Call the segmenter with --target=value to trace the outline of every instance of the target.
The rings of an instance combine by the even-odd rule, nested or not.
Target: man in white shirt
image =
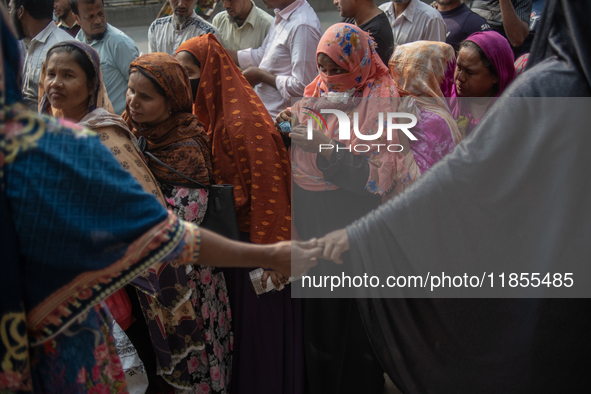
[[[171,8],[173,11],[173,15],[156,19],[150,26],[148,34],[148,44],[149,52],[160,52],[167,53],[174,56],[176,49],[184,42],[191,38],[210,33],[214,34],[219,41],[220,38],[215,27],[196,14],[194,10],[197,0],[168,0]]]
[[[125,110],[126,93],[129,79],[129,65],[139,55],[139,51],[133,40],[121,31],[107,23],[103,0],[70,0],[75,19],[81,27],[81,31],[77,34],[76,39],[93,47],[98,53],[100,60],[100,66],[107,93],[116,114],[121,115]]]
[[[393,29],[394,41],[394,46],[421,40],[436,41],[445,42],[446,38],[447,27],[439,12],[435,9],[419,0],[394,0],[381,4],[379,8],[385,12]]]
[[[221,0],[226,11],[221,12],[214,17],[212,24],[217,28],[222,40],[222,44],[226,49],[239,50],[249,48],[257,48],[261,46],[274,20],[270,15],[256,6],[252,0]]]
[[[243,74],[248,81],[252,85],[273,118],[280,112],[290,106],[292,97],[302,97],[305,87],[317,76],[316,50],[322,34],[321,24],[315,12],[306,0],[265,0],[267,8],[274,8],[275,20],[262,46],[256,49],[251,48],[238,51],[227,51],[237,65],[243,69]]]
[[[54,45],[63,41],[72,40],[71,36],[56,25],[53,20],[53,0],[10,0],[8,9],[19,39],[24,39],[26,54],[22,77],[23,102],[34,112],[38,112],[38,95],[40,74],[43,62],[49,49]]]

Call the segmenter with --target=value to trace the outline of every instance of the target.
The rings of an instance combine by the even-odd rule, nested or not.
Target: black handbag
[[[231,239],[239,240],[240,236],[233,193],[233,185],[225,184],[221,184],[205,185],[186,176],[167,165],[157,158],[151,153],[145,149],[146,142],[143,136],[138,139],[138,145],[141,151],[147,156],[177,175],[188,181],[195,188],[209,190],[207,209],[204,218],[200,225],[205,228]],[[187,186],[185,185],[177,184],[157,178],[160,183],[172,186]]]

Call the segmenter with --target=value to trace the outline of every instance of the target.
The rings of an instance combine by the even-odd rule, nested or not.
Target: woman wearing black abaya
[[[549,0],[544,11],[545,16],[535,42],[527,71],[514,82],[466,140],[404,193],[356,222],[319,240],[325,247],[325,257],[338,261],[342,251],[351,250],[345,262],[358,275],[375,272],[379,261],[401,272],[425,272],[437,265],[440,273],[450,267],[475,267],[481,272],[572,272],[588,265],[591,254],[591,218],[589,175],[591,160],[587,150],[591,143],[589,106],[591,93],[591,44],[588,37],[588,19],[591,14],[591,1]],[[588,391],[591,347],[591,301],[584,299],[376,299],[358,299],[363,320],[374,348],[385,370],[404,393],[571,393]],[[576,295],[589,275],[575,275],[575,286],[569,291]],[[527,99],[523,97],[564,97],[560,99]]]

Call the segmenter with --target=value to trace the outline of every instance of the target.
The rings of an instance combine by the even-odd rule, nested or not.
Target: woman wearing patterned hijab
[[[218,41],[211,33],[187,40],[177,49],[176,58],[187,69],[193,90],[193,113],[203,122],[212,146],[212,163],[215,182],[234,185],[234,196],[238,222],[243,240],[263,244],[291,238],[291,176],[290,159],[281,137],[274,127],[272,119],[260,99]],[[258,298],[252,288],[248,269],[228,269],[224,271],[231,302],[234,336],[232,386],[239,387],[240,393],[295,393],[301,381],[301,300],[291,298],[291,286],[280,292],[272,292]]]
[[[22,103],[20,84],[20,55],[8,15],[0,3],[0,248],[2,252],[2,274],[0,278],[0,392],[54,392],[83,393],[94,392],[127,393],[126,383],[108,322],[110,318],[100,302],[154,264],[164,259],[179,264],[216,264],[224,266],[264,266],[289,274],[296,243],[285,242],[274,245],[253,245],[229,240],[178,218],[165,210],[152,194],[146,193],[103,144],[95,133],[59,119],[33,113]],[[306,265],[306,260],[319,251],[303,252],[301,261]]]
[[[192,114],[192,99],[189,79],[185,68],[170,55],[158,53],[140,56],[130,64],[130,78],[127,95],[126,110],[123,116],[136,137],[146,140],[146,149],[165,165],[148,159],[148,165],[163,189],[167,203],[180,218],[198,224],[203,220],[207,206],[207,191],[197,188],[171,169],[203,184],[209,185],[213,178],[209,140],[198,118]],[[231,375],[231,351],[230,310],[225,280],[222,270],[208,267],[194,266],[192,271],[188,274],[192,300],[204,345],[181,356],[173,354],[171,368],[161,367],[161,376],[174,387],[188,389],[207,389],[212,393],[227,393]]]
[[[455,54],[453,48],[445,43],[425,41],[419,41],[398,46],[389,62],[391,74],[400,94],[403,98],[399,106],[399,111],[412,113],[418,118],[418,123],[412,130],[417,140],[409,141],[410,147],[421,174],[430,168],[444,156],[452,151],[456,145],[461,142],[462,136],[445,100],[442,92],[453,84],[453,76],[455,68]]]
[[[131,286],[106,300],[111,312],[121,327],[125,330],[134,344],[145,366],[152,385],[156,383],[156,357],[162,370],[174,370],[173,354],[184,354],[191,350],[197,350],[202,347],[202,338],[195,319],[195,312],[189,296],[191,292],[185,268],[176,264],[158,263],[132,282],[142,291],[136,293]],[[51,48],[41,74],[41,107],[44,112],[59,117],[65,117],[78,102],[87,102],[87,113],[77,124],[97,133],[101,141],[113,154],[121,164],[140,184],[146,192],[154,195],[162,205],[166,207],[166,202],[156,180],[149,169],[137,147],[137,138],[129,131],[127,123],[119,116],[114,114],[103,83],[98,55],[92,47],[78,41],[70,41],[58,44]],[[90,81],[91,90],[89,98],[84,101],[78,90],[71,91],[66,87],[77,79],[83,78],[85,73]],[[144,310],[153,312],[150,316],[144,316],[139,308],[132,310],[127,293],[133,298],[138,298]],[[64,56],[64,63],[56,62],[53,56]],[[128,331],[133,318],[138,322]],[[77,100],[67,100],[72,92]],[[163,335],[161,327],[167,327],[168,333]],[[69,73],[69,78],[60,78],[64,72]],[[78,64],[82,70],[77,70],[73,64]]]
[[[401,142],[397,133],[393,133],[392,140],[387,141],[385,131],[379,140],[365,141],[353,133],[353,123],[357,120],[359,132],[369,136],[377,132],[380,113],[397,112],[398,92],[388,70],[375,51],[375,43],[366,33],[355,25],[339,23],[330,27],[321,39],[316,52],[319,74],[313,82],[306,87],[303,98],[291,108],[297,125],[291,131],[292,153],[294,223],[300,236],[306,239],[324,234],[356,219],[378,206],[385,199],[401,191],[415,179],[419,172],[406,142]],[[381,393],[384,384],[383,371],[374,354],[362,324],[356,299],[321,299],[305,298],[303,307],[305,367],[306,379],[310,393],[352,392]],[[308,140],[306,123],[324,109],[337,109],[346,113],[351,125],[351,140],[340,140],[339,121],[335,115],[327,115],[320,129],[314,124],[313,140]],[[370,144],[383,144],[381,151],[374,145],[371,150],[359,152],[345,150],[366,143]],[[347,275],[325,264],[317,275]],[[390,152],[385,148],[386,144],[406,145],[403,151]],[[319,152],[319,144],[333,145],[332,149]]]

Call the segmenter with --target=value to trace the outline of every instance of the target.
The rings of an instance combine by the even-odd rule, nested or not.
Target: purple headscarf
[[[498,86],[498,90],[495,97],[499,97],[515,78],[514,55],[510,45],[506,38],[494,31],[475,32],[465,40],[471,41],[480,47],[488,59],[492,64],[499,78]],[[458,94],[454,83],[451,91],[450,108],[455,119],[461,122],[460,117],[466,118],[469,122],[465,129],[466,135],[478,124],[481,118],[477,119],[473,118],[468,108],[468,104],[466,100],[462,100]],[[494,102],[494,98],[489,105],[489,109]]]

